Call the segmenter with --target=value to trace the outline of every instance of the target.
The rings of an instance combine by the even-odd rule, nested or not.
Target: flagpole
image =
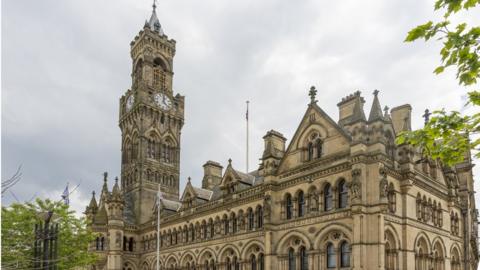
[[[159,270],[160,270],[160,199],[161,197],[160,184],[158,185],[157,204],[157,245],[156,258],[157,256],[156,265],[156,269]]]
[[[249,102],[247,99],[246,104],[247,108],[246,115],[246,172],[248,175],[249,169]]]

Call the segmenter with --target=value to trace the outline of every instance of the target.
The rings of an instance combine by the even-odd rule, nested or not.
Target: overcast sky
[[[443,108],[461,110],[464,103],[466,90],[458,86],[452,71],[436,77],[431,71],[439,64],[439,44],[421,42],[406,44],[402,42],[409,29],[434,17],[432,0],[367,0],[322,1],[252,0],[231,1],[219,0],[161,0],[158,4],[158,13],[165,33],[178,42],[174,64],[174,91],[186,96],[186,117],[182,135],[181,172],[182,189],[189,175],[195,185],[200,185],[205,160],[215,160],[225,165],[230,157],[236,169],[245,170],[245,100],[251,100],[251,169],[256,167],[263,148],[262,136],[270,129],[276,129],[290,140],[309,102],[308,89],[312,84],[318,88],[318,103],[333,119],[338,120],[337,103],[345,96],[360,89],[367,101],[365,108],[368,115],[374,89],[380,89],[380,105],[392,107],[408,103],[413,106],[413,128],[421,127],[424,108]],[[151,13],[151,0],[97,0],[93,1],[67,0],[3,0],[2,8],[2,179],[9,177],[22,164],[22,180],[12,190],[20,202],[35,196],[59,198],[68,181],[71,186],[81,183],[80,188],[72,195],[71,202],[75,209],[83,211],[93,189],[100,191],[103,171],[109,171],[111,187],[114,177],[120,173],[120,131],[118,127],[118,99],[131,85],[130,43]],[[458,20],[480,24],[479,10],[458,16]],[[1,197],[4,205],[16,200],[10,192]]]

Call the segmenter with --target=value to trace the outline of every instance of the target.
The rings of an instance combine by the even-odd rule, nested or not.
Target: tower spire
[[[160,35],[164,35],[164,33],[158,18],[156,13],[156,9],[157,5],[156,4],[156,0],[153,0],[152,9],[152,14],[149,21],[147,22],[146,26],[148,26],[152,31],[156,32]]]

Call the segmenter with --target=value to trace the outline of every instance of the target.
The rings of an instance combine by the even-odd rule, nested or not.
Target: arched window
[[[224,234],[228,234],[229,232],[229,221],[227,217],[225,215],[223,220],[224,226]]]
[[[231,217],[232,225],[232,233],[236,233],[237,231],[237,219],[235,213],[232,213]]]
[[[331,210],[333,206],[333,197],[332,188],[330,184],[327,184],[324,189],[324,210],[327,211]]]
[[[311,161],[313,158],[313,143],[311,142],[309,142],[307,148],[307,161]]]
[[[340,246],[341,258],[340,263],[342,268],[343,267],[350,267],[350,248],[349,244],[345,241],[343,241]]]
[[[288,251],[288,270],[296,270],[296,266],[294,250],[295,249],[291,248]]]
[[[254,214],[252,209],[250,207],[248,210],[248,228],[249,230],[253,230],[254,228]]]
[[[251,270],[257,270],[257,264],[256,260],[255,255],[252,254],[250,257]]]
[[[96,250],[100,250],[100,239],[98,236],[96,239]]]
[[[297,199],[298,207],[298,217],[303,217],[305,213],[305,200],[303,191],[300,191],[298,195],[298,201]]]
[[[130,237],[128,244],[128,251],[133,252],[134,246],[134,241],[133,237]]]
[[[233,262],[234,270],[239,270],[240,268],[240,262],[239,264],[238,260],[236,256],[233,258]]]
[[[263,209],[260,205],[259,207],[258,205],[256,213],[257,215],[257,228],[262,228],[263,226]]]
[[[211,219],[210,218],[209,222],[210,238],[213,238],[215,234],[215,230],[213,220]]]
[[[286,219],[291,219],[292,217],[293,212],[292,198],[290,194],[288,194],[287,193],[285,202],[286,204]]]
[[[322,156],[323,144],[322,140],[318,139],[317,140],[315,144],[316,152],[316,157],[319,158]]]
[[[208,231],[207,226],[204,222],[204,224],[202,224],[203,238],[203,239],[207,239],[207,235]]]
[[[259,255],[258,262],[259,266],[259,270],[265,270],[264,255],[265,254],[261,253]]]
[[[232,268],[231,265],[232,267],[230,260],[231,259],[227,257],[226,260],[226,270],[232,270]]]
[[[335,249],[332,243],[328,243],[326,248],[327,254],[327,268],[336,268],[336,254]]]
[[[127,249],[127,238],[125,235],[123,238],[123,250],[126,251]]]
[[[345,180],[342,179],[338,184],[338,207],[341,208],[346,208],[348,204],[348,191],[347,186]]]
[[[305,247],[302,246],[300,249],[300,270],[308,270],[308,255],[306,251]]]

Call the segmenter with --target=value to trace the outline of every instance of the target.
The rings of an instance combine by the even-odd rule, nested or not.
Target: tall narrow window
[[[306,251],[305,247],[301,247],[300,250],[300,270],[308,270],[308,255]]]
[[[313,145],[310,141],[310,143],[308,143],[307,150],[307,160],[310,161],[313,159]]]
[[[213,220],[210,220],[209,223],[210,234],[210,238],[213,238],[215,233],[214,224],[213,225]]]
[[[290,248],[288,252],[288,270],[296,270],[296,266],[294,250],[293,248]]]
[[[292,199],[290,194],[287,194],[285,204],[286,202],[286,219],[291,219],[292,217]]]
[[[305,213],[305,200],[303,191],[300,191],[298,195],[298,201],[297,199],[298,207],[298,217],[303,217]]]
[[[340,248],[341,255],[341,259],[340,264],[341,262],[341,267],[349,267],[350,265],[350,248],[349,244],[345,241],[341,243]]]
[[[225,234],[229,234],[229,221],[227,217],[225,215],[224,220],[224,232]]]
[[[327,268],[336,268],[336,253],[334,247],[332,243],[328,243],[327,246],[326,250],[327,252]]]
[[[323,144],[322,140],[318,139],[315,144],[316,152],[317,158],[320,158],[322,155],[323,148]]]
[[[98,236],[96,239],[96,250],[100,250],[100,239]]]
[[[234,270],[238,270],[240,269],[240,265],[236,256],[233,258],[233,262]]]
[[[324,189],[324,210],[327,211],[331,210],[333,205],[333,199],[332,188],[330,184],[327,184]]]
[[[259,255],[258,262],[259,266],[259,270],[265,270],[264,255],[265,254],[261,253]]]
[[[248,228],[249,230],[253,230],[254,226],[254,214],[252,209],[250,207],[248,210]]]
[[[257,264],[255,255],[252,254],[250,258],[251,268],[251,270],[257,270]]]
[[[230,258],[227,257],[226,262],[226,270],[232,270],[230,259]]]
[[[348,201],[348,191],[347,186],[345,180],[341,180],[338,185],[338,197],[339,199],[338,204],[339,208],[343,208],[347,207]]]
[[[263,226],[263,210],[261,206],[260,206],[258,207],[257,208],[257,228],[262,228]]]
[[[235,233],[237,232],[237,219],[235,214],[232,214],[231,221],[232,219],[232,232]]]

